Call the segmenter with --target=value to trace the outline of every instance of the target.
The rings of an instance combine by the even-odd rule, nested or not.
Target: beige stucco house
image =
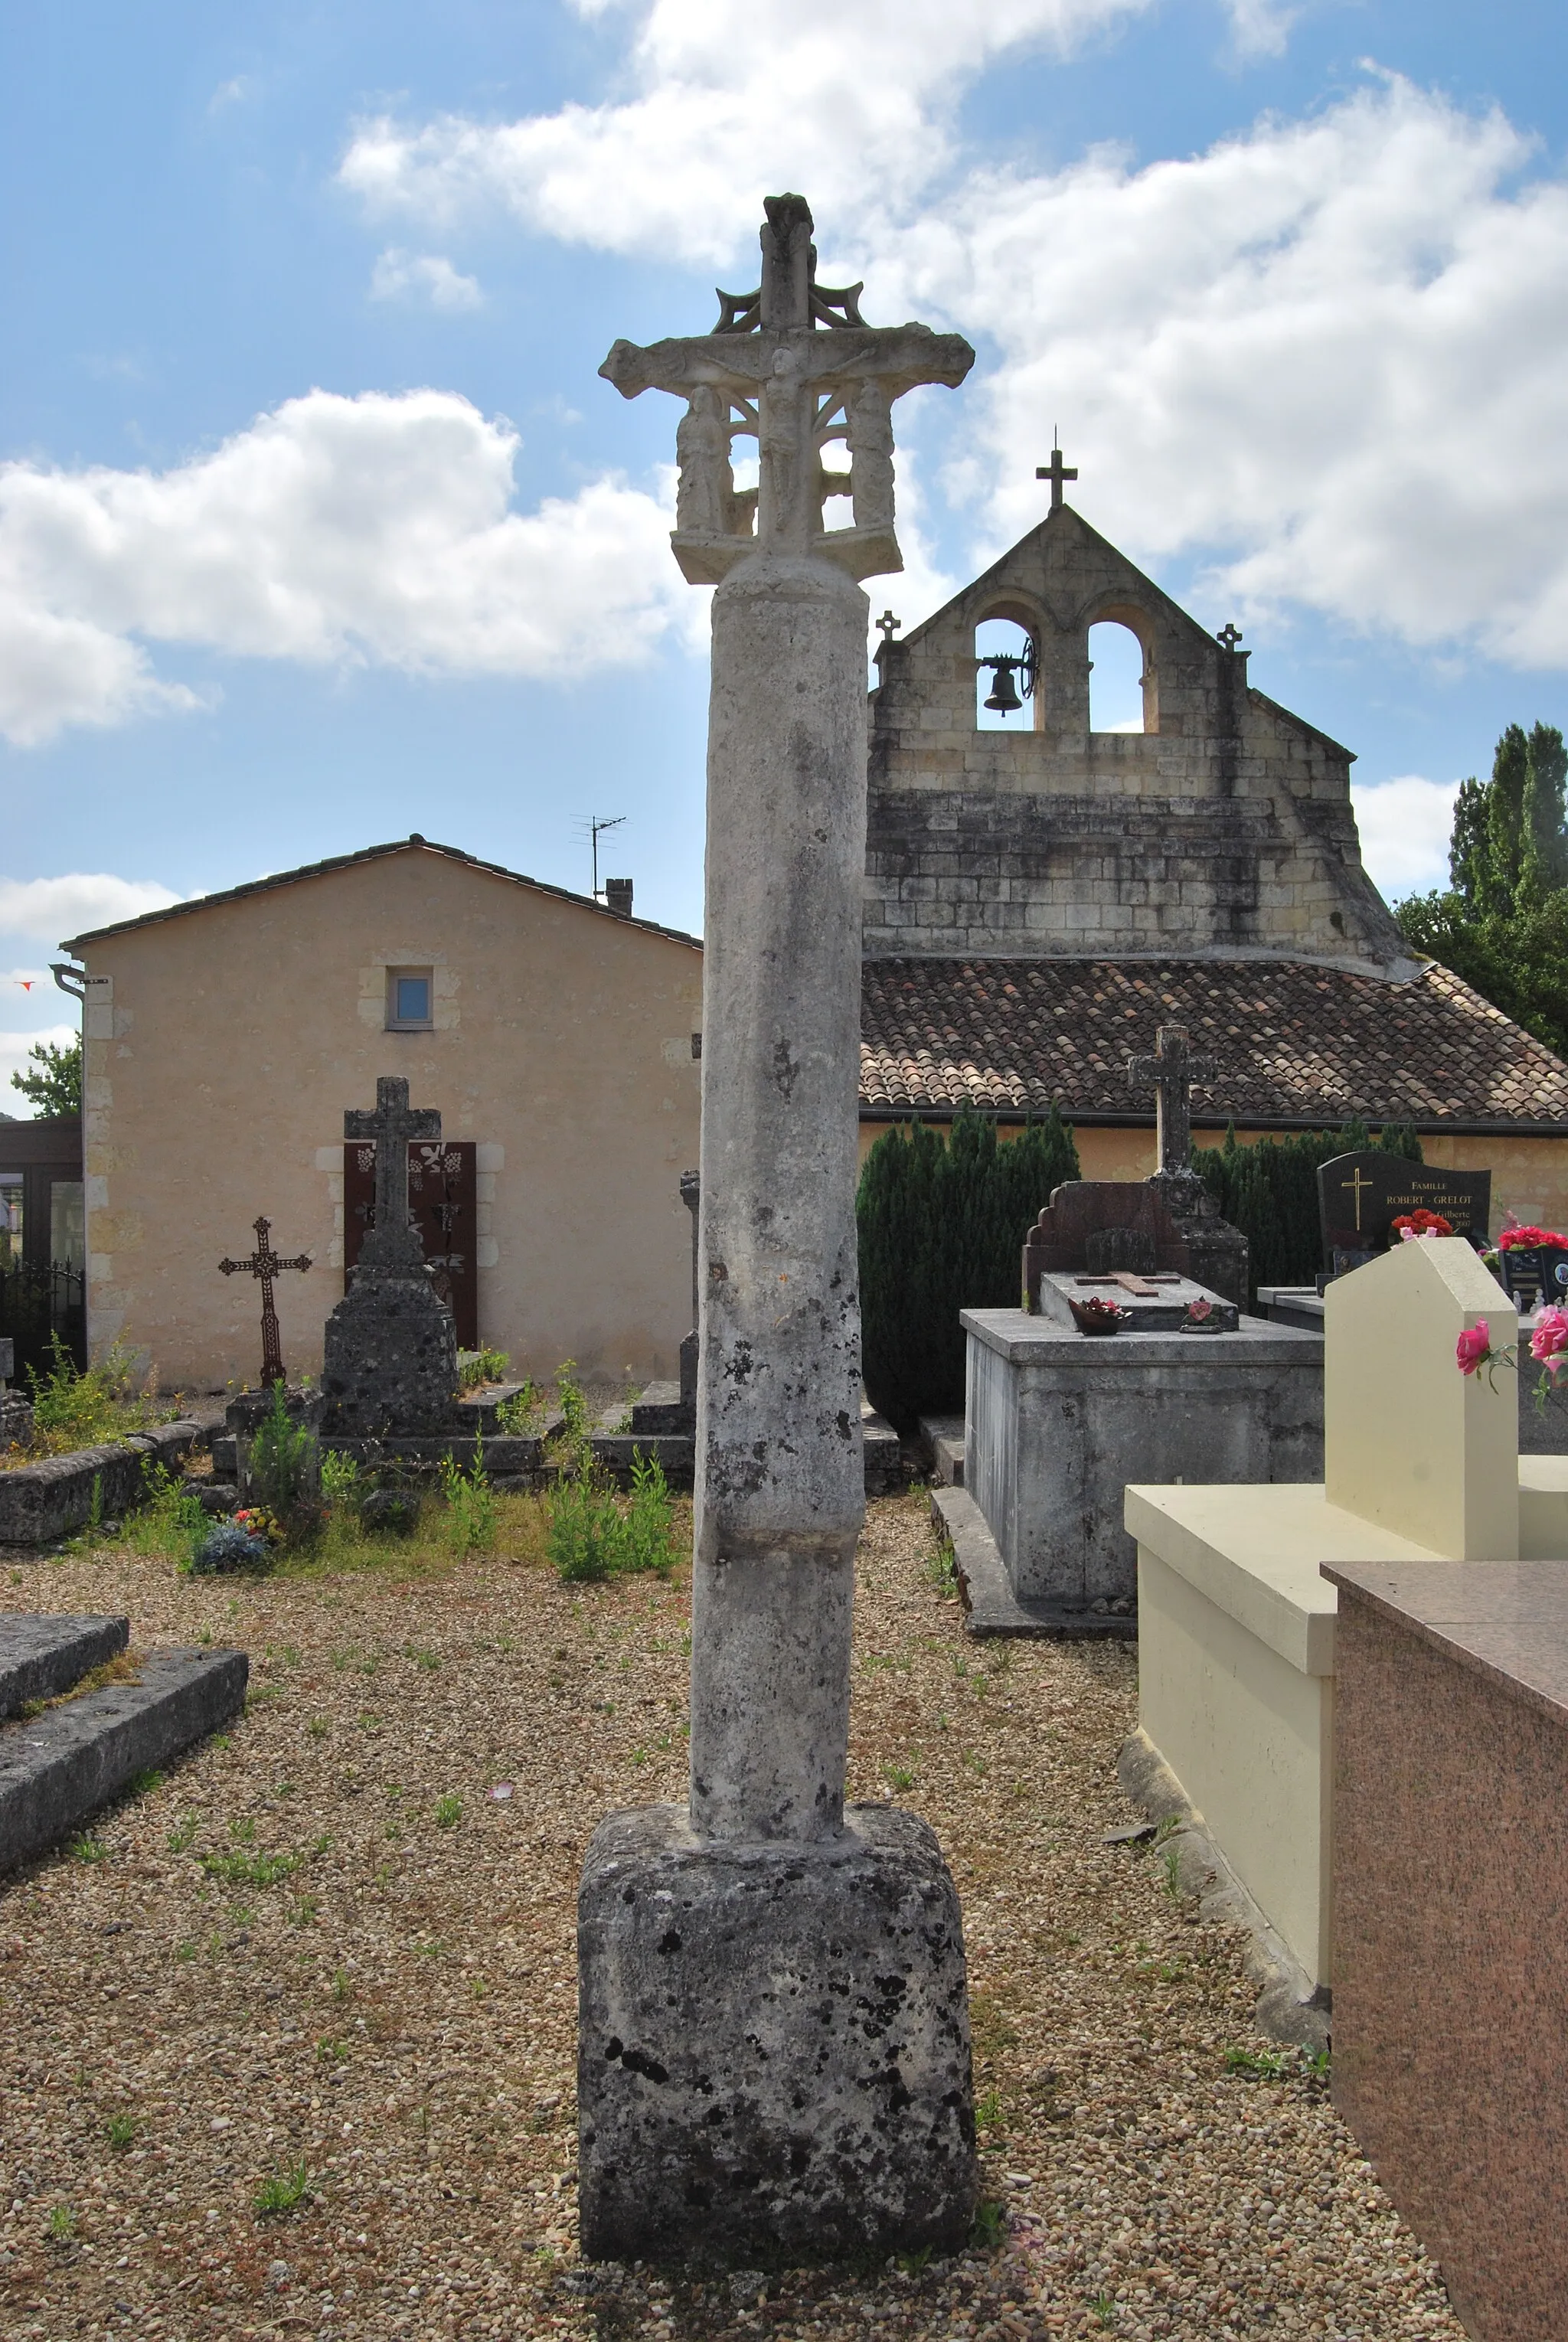
[[[464,1146],[474,1208],[471,1248],[455,1234],[477,1290],[477,1334],[538,1377],[572,1355],[586,1372],[673,1375],[690,1317],[690,1223],[678,1179],[698,1158],[702,951],[694,939],[414,836],[195,900],[72,941],[86,975],[85,1133],[90,1346],[97,1356],[118,1339],[155,1363],[163,1386],[207,1391],[258,1375],[260,1294],[251,1276],[219,1274],[220,1259],[251,1255],[255,1216],[265,1214],[279,1254],[312,1256],[312,1270],[276,1280],[284,1352],[291,1375],[320,1371],[324,1319],[344,1291],[345,1252],[355,1237],[345,1191],[345,1108],[373,1106],[378,1076],[406,1076],[413,1105],[440,1109],[444,1138]]]

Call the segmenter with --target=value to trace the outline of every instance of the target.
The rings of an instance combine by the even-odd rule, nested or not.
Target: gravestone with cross
[[[378,1078],[375,1109],[345,1112],[345,1141],[375,1144],[375,1221],[364,1238],[347,1292],[326,1321],[322,1388],[325,1430],[348,1436],[373,1437],[441,1429],[458,1392],[454,1319],[434,1290],[420,1237],[409,1223],[409,1143],[440,1144],[442,1117],[435,1109],[411,1108],[405,1078]]]
[[[260,1215],[253,1224],[257,1242],[253,1255],[240,1261],[226,1256],[217,1266],[225,1276],[246,1272],[260,1281],[262,1300],[262,1332],[263,1352],[259,1387],[265,1389],[286,1380],[274,1289],[275,1276],[283,1271],[307,1271],[313,1264],[309,1255],[283,1257],[275,1253],[270,1241],[270,1220]]]
[[[787,195],[767,199],[758,290],[725,295],[713,333],[643,348],[617,342],[601,372],[628,397],[655,387],[686,400],[674,550],[687,578],[718,582],[712,610],[699,1256],[701,1271],[689,1801],[610,1818],[591,1843],[580,1888],[579,2197],[584,2256],[665,2261],[694,2253],[754,2268],[792,2259],[958,2249],[969,2235],[976,2188],[964,1961],[957,1898],[934,1832],[913,1814],[845,1804],[854,1560],[864,1513],[855,1231],[855,1107],[867,766],[864,577],[903,566],[894,530],[892,404],[918,384],[962,382],[974,354],[959,336],[865,325],[854,287],[819,285],[809,206]],[[755,503],[734,492],[728,445],[737,433],[758,438]],[[824,500],[848,495],[853,525],[826,528]],[[852,459],[848,475],[824,466],[834,441]]]
[[[1376,1149],[1353,1151],[1323,1164],[1317,1173],[1325,1270],[1342,1271],[1361,1264],[1389,1246],[1394,1220],[1423,1209],[1445,1218],[1453,1236],[1485,1238],[1491,1206],[1491,1173],[1451,1169],[1418,1163]]]

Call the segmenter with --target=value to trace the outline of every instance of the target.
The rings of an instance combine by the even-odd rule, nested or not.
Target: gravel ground
[[[525,1499],[504,1507],[502,1555],[411,1576],[406,1565],[241,1584],[179,1579],[167,1563],[119,1552],[0,1565],[0,1599],[10,1608],[127,1610],[135,1645],[210,1638],[250,1650],[254,1697],[245,1720],[94,1827],[99,1859],[65,1853],[0,1885],[0,2327],[8,2337],[460,2336],[1183,2337],[1324,2336],[1463,2342],[1439,2284],[1307,2069],[1256,2079],[1226,2069],[1230,2048],[1269,2049],[1252,2029],[1235,1941],[1173,1901],[1160,1857],[1103,1847],[1101,1834],[1129,1820],[1113,1764],[1134,1708],[1134,1660],[1118,1646],[968,1645],[934,1578],[924,1497],[873,1505],[858,1594],[852,1792],[898,1797],[934,1822],[954,1863],[968,1933],[986,2197],[995,2239],[928,2267],[685,2285],[577,2262],[574,2199],[574,1887],[587,1836],[606,1809],[683,1794],[687,1595],[680,1582],[563,1589],[538,1560],[537,1521]],[[266,2182],[305,2190],[291,2207],[255,2210]]]

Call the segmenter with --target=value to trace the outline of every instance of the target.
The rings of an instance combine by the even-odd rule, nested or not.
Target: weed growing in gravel
[[[70,2241],[75,2235],[76,2227],[76,2215],[71,2207],[62,2203],[55,2206],[50,2213],[48,2224],[48,2235],[53,2241],[63,2243]]]
[[[101,1840],[87,1834],[82,1834],[71,1842],[69,1851],[75,1859],[85,1864],[97,1864],[110,1859],[110,1847]]]
[[[475,1437],[474,1461],[466,1470],[457,1465],[450,1453],[442,1458],[440,1467],[443,1492],[446,1506],[446,1537],[458,1560],[472,1552],[489,1549],[494,1545],[498,1518],[496,1500],[484,1467],[481,1441]]]
[[[951,1543],[944,1539],[937,1545],[925,1566],[925,1575],[943,1598],[956,1598],[959,1590],[955,1555]]]
[[[295,1870],[305,1857],[300,1853],[270,1856],[264,1853],[254,1855],[237,1853],[203,1857],[203,1867],[209,1877],[225,1884],[266,1887],[277,1884]]]
[[[664,1473],[657,1458],[634,1454],[630,1497],[624,1511],[607,1480],[596,1470],[585,1450],[577,1473],[558,1482],[549,1499],[547,1551],[560,1578],[566,1583],[603,1581],[614,1575],[667,1574],[676,1560],[670,1496]]]
[[[309,1737],[318,1741],[326,1738],[330,1726],[325,1717],[313,1717],[307,1723],[306,1731]]]
[[[1225,2052],[1224,2066],[1226,2072],[1253,2079],[1276,2080],[1285,2078],[1291,2071],[1291,2061],[1283,2052],[1270,2051],[1255,2052],[1242,2047],[1233,2047]]]
[[[182,1571],[188,1572],[209,1526],[197,1495],[165,1466],[145,1456],[143,1465],[144,1501],[126,1525],[125,1541],[132,1552],[174,1561]]]
[[[1004,2119],[1001,2094],[996,2088],[991,2088],[981,2094],[975,2100],[974,2112],[976,2126],[982,2130],[1001,2128]]]
[[[291,1417],[283,1384],[274,1384],[270,1409],[258,1425],[251,1443],[248,1460],[250,1482],[255,1500],[290,1529],[308,1520],[320,1500],[322,1466],[319,1442],[308,1426]]]
[[[180,1942],[176,1947],[176,1959],[183,1963],[194,1960],[197,1954],[197,1946],[194,1940],[186,1939]]]
[[[125,2113],[111,2117],[105,2127],[108,2143],[116,2152],[125,2151],[134,2144],[138,2127],[134,2117]]]
[[[916,1776],[914,1770],[901,1764],[890,1763],[884,1765],[883,1768],[884,1777],[895,1792],[906,1792],[915,1787]]]
[[[449,1793],[442,1797],[437,1802],[434,1811],[434,1819],[438,1827],[449,1828],[457,1825],[462,1817],[462,1800],[456,1794]]]
[[[129,1786],[128,1795],[144,1796],[151,1794],[163,1786],[165,1777],[162,1771],[155,1768],[145,1768],[134,1777]]]
[[[1165,1853],[1162,1866],[1164,1892],[1171,1902],[1179,1905],[1183,1898],[1180,1879],[1180,1862],[1178,1851],[1173,1847]]]
[[[1110,2327],[1115,2320],[1115,2304],[1112,2297],[1103,2291],[1094,2297],[1091,2305],[1092,2311],[1102,2327]]]
[[[196,1816],[187,1815],[167,1833],[166,1844],[170,1852],[180,1853],[188,1849],[197,1835],[199,1821]]]
[[[292,2211],[311,2194],[307,2167],[302,2159],[283,2173],[269,2177],[264,2181],[253,2197],[253,2208],[258,2217],[278,2216]]]
[[[1000,2202],[984,2198],[976,2207],[974,2229],[974,2241],[984,2248],[993,2248],[1001,2242],[1004,2230],[1004,2210]]]

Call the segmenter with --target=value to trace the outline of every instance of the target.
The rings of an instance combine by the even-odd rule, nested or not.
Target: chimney
[[[624,918],[632,916],[634,883],[630,878],[606,878],[604,887],[606,906],[615,916]]]

